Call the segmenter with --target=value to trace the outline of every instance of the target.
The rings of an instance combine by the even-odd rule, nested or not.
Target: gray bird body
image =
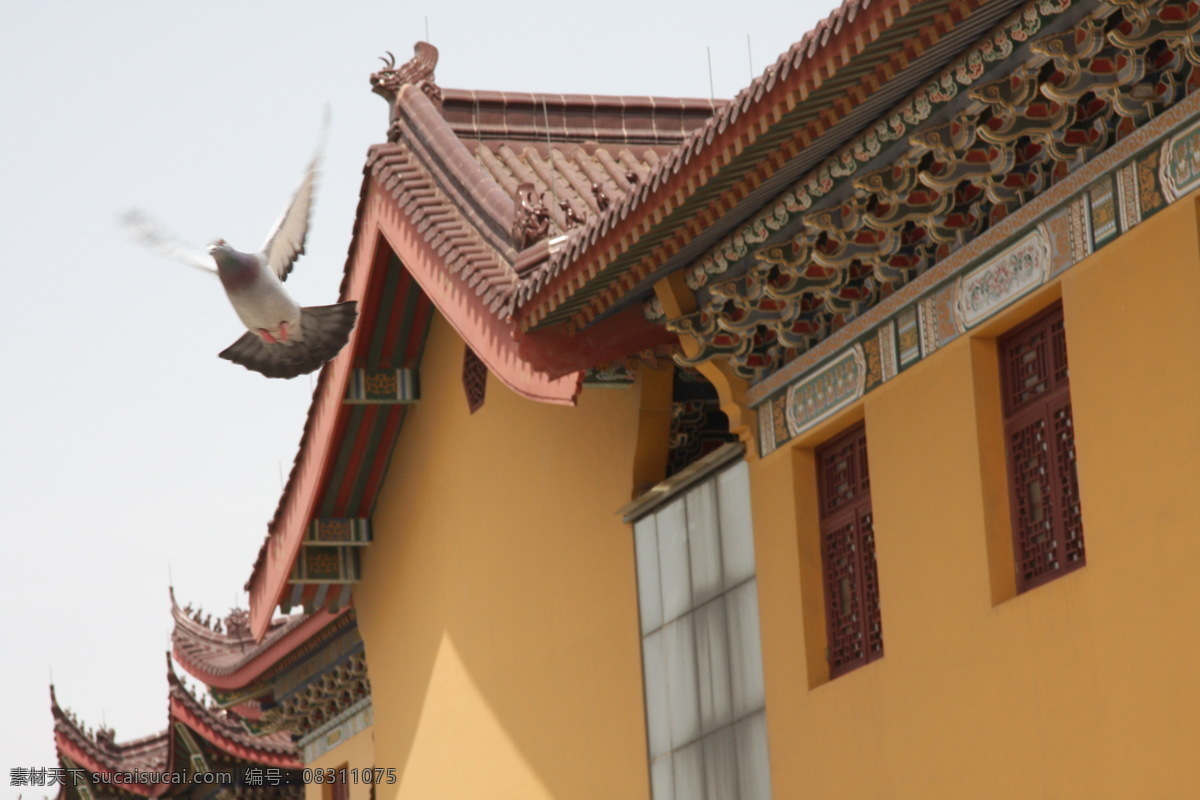
[[[214,245],[209,249],[217,266],[217,272],[231,304],[244,325],[252,332],[266,330],[278,336],[281,321],[293,329],[292,339],[300,337],[301,308],[288,294],[279,279],[266,263],[261,255],[241,253],[226,245]]]
[[[269,377],[288,378],[311,372],[338,354],[347,341],[357,315],[354,300],[329,306],[300,307],[282,286],[298,257],[304,253],[320,156],[320,147],[289,203],[258,253],[240,252],[219,239],[207,248],[207,256],[186,247],[139,212],[129,212],[123,220],[133,236],[144,244],[200,269],[217,274],[234,309],[248,332],[218,355]]]

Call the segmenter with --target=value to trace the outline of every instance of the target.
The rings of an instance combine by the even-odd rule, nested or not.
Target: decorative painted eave
[[[294,770],[302,767],[296,747],[285,732],[256,736],[245,731],[239,721],[226,712],[208,708],[191,694],[175,674],[168,654],[167,667],[169,699],[167,728],[153,735],[122,743],[116,742],[112,729],[86,730],[72,714],[59,706],[53,685],[50,691],[56,750],[60,761],[69,769],[80,768],[88,773],[157,775],[186,772],[204,762],[205,753],[219,752],[225,758],[258,766]],[[105,783],[106,792],[145,797],[160,797],[178,794],[188,786],[169,782],[135,782]],[[180,740],[187,740],[187,748],[181,747]]]
[[[1200,87],[1200,3],[1190,0],[1108,3],[1089,0],[1037,0],[1024,5],[948,63],[934,78],[891,108],[682,273],[697,310],[666,322],[699,347],[683,364],[719,358],[756,386],[748,396],[752,403],[813,366],[826,338],[845,339],[844,331],[884,305],[911,282],[931,280],[978,250],[979,242],[1029,208],[1048,209],[1043,198],[1056,197],[1093,163],[1148,129]],[[865,347],[864,356],[873,373],[888,375],[894,347],[883,341]],[[911,360],[918,325],[909,313],[898,332],[903,339],[901,368]],[[965,324],[946,308],[940,315],[945,325]]]
[[[937,66],[1016,5],[1016,0],[847,0],[659,165],[631,196],[586,226],[568,247],[523,284],[517,296],[517,316],[523,329],[562,321],[576,331],[632,297],[646,294],[653,281],[695,257],[805,170],[872,119],[876,111],[912,89]]]
[[[457,204],[428,179],[422,164],[400,144],[373,147],[367,164],[372,176],[367,191],[368,202],[380,209],[377,230],[427,296],[495,376],[517,394],[536,401],[572,405],[579,392],[584,369],[673,341],[673,336],[638,313],[628,314],[574,337],[563,329],[529,333],[521,331],[504,311],[516,273],[499,254],[485,247],[460,244],[469,235],[459,217],[441,211]],[[554,244],[542,242],[527,248],[536,259],[539,250],[549,253]],[[453,252],[459,258],[448,258],[447,242],[460,241]],[[428,102],[418,91],[415,102]],[[411,219],[421,220],[414,231]]]
[[[172,593],[172,613],[174,620],[172,635],[172,650],[174,658],[187,672],[211,688],[225,692],[248,691],[257,684],[262,684],[288,661],[301,656],[321,640],[320,633],[351,613],[350,607],[344,607],[334,614],[322,609],[312,614],[299,614],[272,620],[266,636],[260,641],[255,641],[246,619],[245,628],[238,624],[231,626],[228,617],[221,631],[197,619],[198,613],[190,614],[176,604]]]
[[[936,188],[944,175],[960,178],[959,191],[982,190],[975,203],[994,195],[992,213],[979,213],[957,243],[841,326],[747,389],[746,400],[757,412],[760,454],[768,454],[1048,283],[1173,203],[1191,201],[1200,184],[1200,62],[1200,4],[1194,0],[1107,3],[1082,0],[1030,4],[1020,30],[1027,48],[1011,47],[1005,71],[977,83],[955,71],[948,76],[972,104],[952,106],[933,128],[898,130],[897,141],[918,151],[893,158],[887,184],[877,182],[880,173],[851,174],[856,194],[841,196],[839,214],[849,209],[875,216],[860,229],[878,229],[887,205],[870,196],[898,186]],[[792,264],[794,278],[807,257],[786,246],[787,259],[771,243],[749,246],[745,254],[767,263],[712,289],[734,307],[763,287],[768,267]],[[942,212],[932,224],[925,213],[917,224],[945,226],[951,215]],[[987,169],[990,158],[1003,165],[1015,160],[1018,170]],[[1054,29],[1041,18],[1070,10]],[[741,357],[732,349],[711,355],[735,362]],[[735,250],[709,277],[739,258]],[[780,294],[779,274],[774,274],[770,290]],[[964,149],[988,158],[965,159]],[[803,246],[803,231],[789,233]],[[1037,183],[1007,180],[1033,177]],[[959,221],[970,221],[956,208]]]
[[[228,712],[212,709],[199,702],[186,688],[175,673],[168,655],[169,715],[173,729],[177,724],[182,724],[208,744],[226,755],[258,765],[283,769],[300,769],[303,765],[289,735],[283,732],[260,735],[249,734]],[[175,754],[177,737],[171,737],[171,764],[177,763],[179,756]]]
[[[74,715],[59,705],[54,687],[50,686],[50,691],[55,743],[60,762],[83,769],[90,773],[134,772],[143,771],[162,771],[168,759],[169,743],[169,729],[128,742],[116,743],[113,730],[102,728],[93,732],[87,731]],[[137,796],[151,797],[161,794],[162,787],[134,783],[120,785],[119,790]]]
[[[529,336],[511,319],[512,303],[524,276],[536,270],[575,237],[571,221],[594,218],[606,206],[627,197],[631,184],[613,167],[602,173],[580,148],[572,151],[564,144],[592,134],[626,142],[632,139],[676,140],[711,112],[714,103],[656,98],[592,98],[505,93],[444,91],[440,109],[422,88],[409,84],[396,89],[392,107],[392,144],[373,146],[367,159],[373,182],[370,191],[391,199],[402,213],[383,217],[385,238],[433,302],[495,376],[520,395],[542,402],[574,403],[584,369],[674,340],[669,334],[634,313],[577,339],[567,333]],[[522,179],[545,181],[556,188],[533,202],[557,198],[573,217],[551,203],[545,210],[551,231],[567,227],[566,234],[538,239],[518,250],[512,241],[519,210],[514,201]],[[500,136],[527,149],[550,146],[544,158],[527,154],[528,167],[502,144],[495,154],[483,141]],[[604,128],[605,112],[636,122],[643,127],[618,132]],[[638,161],[628,163],[632,177],[649,173]],[[674,130],[662,131],[662,116],[675,114]],[[506,113],[531,124],[504,124]],[[464,143],[476,136],[474,154]],[[549,129],[536,112],[544,113]]]

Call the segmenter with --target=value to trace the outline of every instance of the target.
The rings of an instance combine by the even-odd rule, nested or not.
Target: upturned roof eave
[[[276,633],[266,637],[247,653],[237,653],[238,659],[229,665],[216,665],[198,657],[199,653],[184,646],[179,637],[173,636],[173,657],[188,673],[212,688],[229,691],[248,688],[262,678],[285,658],[304,647],[305,643],[351,610],[349,605],[333,613],[321,610],[280,628]]]
[[[517,252],[508,239],[514,213],[513,200],[467,150],[458,133],[417,86],[404,85],[397,98],[396,124],[405,135],[397,144],[372,146],[368,158],[339,299],[360,301],[360,320],[367,316],[365,291],[388,250],[398,255],[423,292],[496,377],[517,394],[538,402],[573,405],[582,384],[582,369],[674,340],[674,336],[634,313],[575,338],[563,329],[526,334],[510,315],[513,293],[519,284],[519,273],[549,259],[550,251],[544,240]],[[274,608],[282,602],[305,529],[327,481],[345,411],[335,400],[344,394],[351,363],[360,358],[363,339],[357,327],[344,351],[322,369],[291,474],[249,580],[252,635],[260,643],[267,634]],[[467,249],[489,263],[469,269],[447,270],[449,237],[429,236],[431,221],[412,222],[413,204],[421,212],[420,201],[400,197],[412,182],[392,180],[380,173],[388,159],[409,159],[463,215],[461,228],[471,240]],[[689,124],[683,117],[710,114],[719,102],[680,99],[559,95],[559,104],[667,110],[681,114],[680,131]],[[548,96],[514,93],[473,93],[451,90],[452,100],[470,95],[482,102],[549,103]],[[227,677],[210,674],[217,685],[229,682]],[[661,134],[662,138],[679,138],[683,132]]]
[[[848,0],[788,51],[665,160],[636,194],[588,225],[568,250],[522,287],[515,312],[522,328],[528,330],[564,315],[555,311],[586,292],[600,296],[585,303],[575,300],[567,314],[572,330],[586,326],[716,221],[704,215],[728,213],[783,165],[776,153],[746,161],[741,156],[813,95],[888,33],[907,32],[906,21],[915,14],[933,15],[919,33],[934,43],[975,8],[989,3],[1011,6],[1007,0]],[[878,89],[919,56],[924,40],[914,54],[877,44],[876,65],[862,73],[861,83]],[[812,127],[819,137],[851,108],[867,99],[858,85],[835,103],[836,108],[821,107]],[[699,213],[679,214],[677,209],[703,194],[707,186],[720,184],[722,175],[731,170],[738,171],[732,189],[724,189],[704,203]],[[669,229],[675,234],[648,257],[631,258],[628,253],[652,232]],[[623,262],[625,273],[598,290],[590,283],[615,264]],[[809,131],[794,141],[792,148],[805,148],[816,144]]]
[[[302,766],[291,740],[284,734],[269,734],[265,736],[256,736],[239,728],[239,723],[229,719],[219,720],[215,712],[201,703],[179,679],[168,655],[167,660],[169,730],[181,723],[211,746],[231,757],[280,768],[298,768]],[[171,737],[168,764],[175,764],[175,737]],[[235,732],[227,733],[221,729],[236,727]]]

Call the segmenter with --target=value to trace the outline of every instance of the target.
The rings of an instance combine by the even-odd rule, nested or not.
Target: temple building
[[[219,631],[176,609],[175,656],[227,706],[270,731],[292,730],[308,764],[386,768],[395,779],[348,788],[362,798],[739,798],[1184,797],[1196,792],[1200,691],[1186,666],[1200,659],[1200,643],[1179,630],[1200,612],[1200,508],[1181,499],[1200,471],[1200,72],[1200,3],[1188,0],[847,0],[731,101],[529,94],[443,88],[436,83],[437,49],[422,41],[406,63],[389,56],[370,84],[387,103],[386,141],[370,148],[340,296],[361,310],[348,346],[321,371],[297,456],[249,581],[249,616]],[[327,800],[328,786],[308,785],[308,800]]]
[[[374,781],[387,782],[387,770],[375,774],[371,732],[371,690],[354,608],[275,617],[259,642],[250,633],[248,611],[235,608],[222,619],[176,602],[173,588],[170,593],[173,622],[172,652],[167,661],[170,720],[165,732],[119,744],[110,728],[88,729],[58,704],[53,686],[50,694],[60,766],[55,785],[63,786],[59,800],[93,800],[126,796],[206,798],[259,797],[303,798],[306,786],[326,800],[368,800]],[[175,670],[176,663],[202,684],[202,695],[188,688]]]
[[[188,798],[261,798],[271,800],[303,797],[305,785],[295,747],[287,733],[256,735],[246,730],[236,716],[219,709],[187,688],[175,672],[168,657],[168,726],[157,734],[117,743],[114,730],[103,726],[92,731],[59,704],[52,685],[51,704],[59,766],[50,785],[58,785],[58,800],[104,800],[112,798],[131,800],[154,797]]]
[[[360,790],[366,798],[371,781],[356,772],[353,781],[339,770],[369,770],[374,764],[370,730],[372,715],[371,692],[362,640],[357,631],[355,609],[344,606],[337,614],[325,611],[274,618],[262,640],[256,642],[249,630],[248,611],[234,609],[222,620],[176,603],[172,590],[172,657],[207,688],[214,706],[234,715],[246,731],[258,735],[283,736],[292,742],[308,777],[320,776],[320,785],[343,785],[348,793],[344,800],[357,800]]]

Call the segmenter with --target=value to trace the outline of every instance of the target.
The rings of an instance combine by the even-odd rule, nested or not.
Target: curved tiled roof
[[[181,607],[177,603],[172,589],[170,593],[172,615],[174,622],[171,637],[175,657],[189,672],[200,677],[229,675],[244,667],[305,622],[307,615],[300,614],[272,619],[266,635],[261,642],[256,642],[248,623],[248,612],[234,610],[223,620],[203,620],[200,612]]]
[[[297,750],[289,734],[283,731],[255,735],[249,732],[237,716],[228,711],[211,707],[199,701],[183,684],[172,668],[168,656],[168,676],[171,722],[181,721],[211,744],[226,753],[253,762],[286,768],[300,768],[302,764]]]
[[[53,684],[50,690],[55,742],[60,758],[65,756],[78,765],[90,771],[124,772],[163,771],[168,762],[169,746],[169,729],[144,737],[121,743],[116,742],[114,730],[102,727],[94,731],[88,729],[68,710],[60,707]],[[139,794],[150,794],[147,788]]]
[[[665,158],[630,195],[594,220],[519,288],[516,300],[523,328],[568,319],[575,328],[590,322],[692,241],[725,232],[713,230],[718,219],[728,229],[746,217],[763,200],[785,188],[811,162],[832,151],[883,109],[1017,4],[1014,0],[846,0]],[[621,258],[647,262],[638,269],[610,269]],[[590,296],[586,303],[571,302],[587,285]],[[731,213],[749,199],[745,213]],[[660,226],[666,230],[651,238],[646,235]],[[640,247],[634,258],[626,255]]]
[[[172,589],[171,596],[174,624],[171,635],[173,656],[186,671],[215,690],[234,693],[240,697],[239,703],[248,703],[246,718],[255,719],[262,715],[252,699],[270,691],[269,678],[354,622],[353,611],[349,606],[336,613],[321,611],[311,614],[299,614],[271,619],[262,641],[256,641],[251,628],[249,611],[235,609],[223,620],[214,621],[189,607],[183,609],[177,604]]]
[[[236,715],[208,706],[193,695],[175,673],[168,655],[168,723],[165,729],[155,734],[126,742],[117,742],[112,728],[89,730],[69,711],[59,705],[54,687],[50,688],[56,750],[61,762],[74,764],[89,772],[161,775],[165,773],[189,771],[189,754],[179,749],[175,732],[179,723],[208,746],[230,758],[261,766],[294,769],[303,767],[289,734],[282,732],[256,736],[246,730]],[[149,797],[177,794],[186,784],[132,782],[113,785],[128,793]]]
[[[371,147],[366,169],[390,192],[421,235],[445,259],[447,271],[465,281],[495,315],[509,316],[531,266],[550,258],[554,237],[579,231],[629,199],[676,148],[723,104],[711,101],[640,97],[550,95],[441,90],[440,103],[412,84],[399,87],[392,105],[392,144]],[[514,247],[512,229],[521,184],[530,184],[549,216],[549,230],[544,239],[520,252]]]
[[[406,247],[405,268],[495,375],[520,394],[544,402],[573,403],[585,368],[636,352],[666,332],[644,321],[633,305],[664,275],[697,257],[873,121],[1014,7],[1019,0],[846,0],[730,102],[463,91],[439,88],[432,82],[437,50],[420,43],[411,69],[389,67],[371,78],[376,92],[390,100],[389,143],[370,148],[341,299],[363,298],[374,268],[369,260],[384,229],[392,246]],[[273,609],[281,600],[317,495],[324,490],[350,355],[322,370],[294,467],[249,582],[254,632],[266,636]],[[515,234],[532,215],[543,224],[534,244]],[[532,184],[534,197],[522,196],[521,185]]]

